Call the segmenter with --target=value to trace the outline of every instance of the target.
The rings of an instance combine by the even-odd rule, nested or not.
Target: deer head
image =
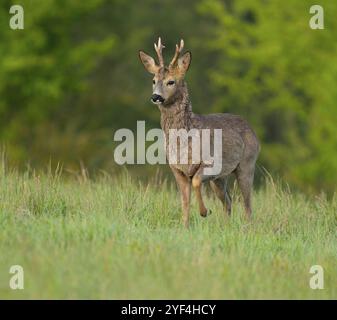
[[[184,83],[184,77],[189,67],[191,60],[191,53],[188,51],[181,55],[184,46],[184,42],[182,39],[179,45],[176,45],[175,54],[168,67],[165,66],[162,51],[165,47],[162,43],[160,36],[158,42],[154,47],[158,57],[158,63],[156,63],[154,59],[143,51],[139,51],[139,57],[146,70],[150,73],[154,75],[153,80],[153,90],[151,100],[154,104],[162,105],[166,106],[174,102],[180,91],[180,89]]]

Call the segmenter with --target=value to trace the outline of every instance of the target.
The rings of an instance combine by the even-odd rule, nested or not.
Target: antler
[[[158,57],[159,61],[159,65],[160,67],[164,67],[164,61],[162,53],[162,49],[166,47],[162,44],[161,39],[159,36],[158,43],[159,44],[154,43],[154,47]]]
[[[176,49],[175,54],[172,60],[169,65],[169,67],[173,67],[176,63],[178,59],[180,54],[182,51],[184,47],[184,41],[182,38],[180,41],[180,45],[176,44]]]

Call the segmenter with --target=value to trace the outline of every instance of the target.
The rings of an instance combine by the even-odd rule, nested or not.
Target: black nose
[[[155,94],[153,94],[151,98],[151,99],[153,102],[157,102],[158,101],[162,103],[164,102],[164,98],[162,96]]]

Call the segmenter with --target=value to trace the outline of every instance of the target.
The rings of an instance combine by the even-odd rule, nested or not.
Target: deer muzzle
[[[151,97],[151,101],[155,104],[162,104],[165,100],[162,96],[157,94],[153,94]]]

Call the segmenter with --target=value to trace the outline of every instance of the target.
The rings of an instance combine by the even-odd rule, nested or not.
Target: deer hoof
[[[205,211],[200,212],[200,214],[202,217],[206,217],[211,214],[212,214],[212,211],[210,209],[206,209]]]

